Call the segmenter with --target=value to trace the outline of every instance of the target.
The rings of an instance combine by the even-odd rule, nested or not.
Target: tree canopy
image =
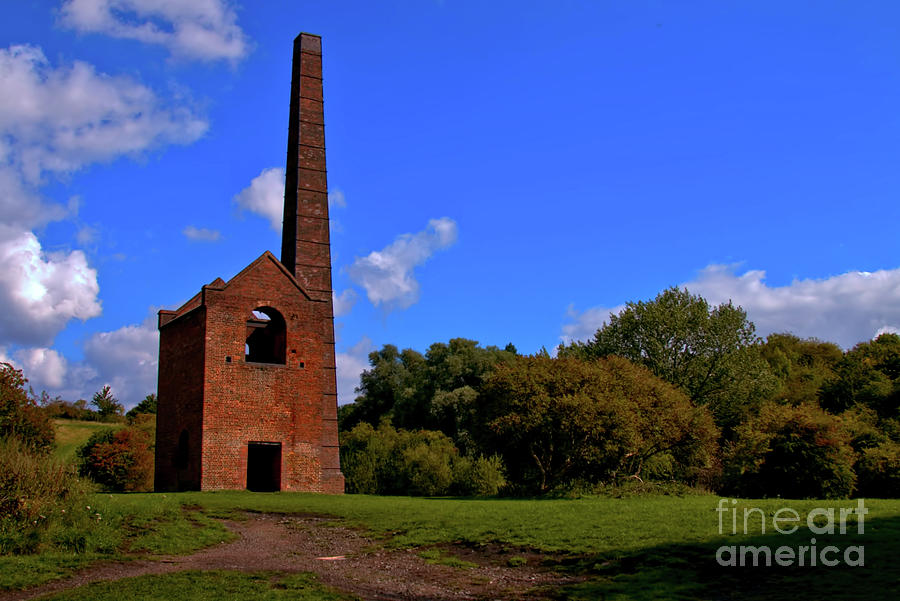
[[[683,390],[695,403],[709,407],[720,427],[732,428],[773,391],[776,383],[761,355],[754,324],[748,320],[745,310],[728,302],[713,307],[701,296],[691,294],[687,289],[669,288],[650,301],[629,302],[621,312],[611,315],[590,341],[573,343],[559,348],[560,356],[592,359],[616,355],[646,367],[655,375]]]

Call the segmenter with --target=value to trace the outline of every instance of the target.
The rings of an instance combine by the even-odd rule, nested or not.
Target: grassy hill
[[[66,461],[74,459],[76,450],[95,432],[108,428],[119,429],[125,424],[95,422],[61,419],[54,419],[56,438],[56,445],[55,456]]]

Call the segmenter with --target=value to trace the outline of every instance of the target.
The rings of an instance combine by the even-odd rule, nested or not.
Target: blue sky
[[[216,277],[228,279],[265,250],[280,250],[280,200],[286,143],[292,39],[302,30],[323,35],[326,121],[341,403],[349,401],[368,352],[387,343],[424,350],[433,342],[461,336],[530,353],[591,334],[613,310],[680,284],[716,303],[732,300],[746,309],[762,335],[781,330],[851,345],[900,327],[900,35],[900,6],[893,2],[426,2],[265,2],[133,0],[33,1],[5,5],[0,35],[0,212],[0,357],[22,367],[35,387],[75,400],[109,383],[128,406],[155,389],[157,343],[154,311],[179,305]]]

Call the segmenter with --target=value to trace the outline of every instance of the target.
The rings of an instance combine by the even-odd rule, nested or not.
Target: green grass
[[[214,517],[236,516],[242,511],[326,514],[371,532],[389,546],[424,547],[422,553],[435,553],[431,546],[450,543],[497,543],[514,553],[516,548],[542,551],[558,567],[588,577],[586,582],[559,592],[564,598],[633,601],[647,599],[785,599],[797,601],[827,598],[882,599],[890,591],[900,590],[900,575],[895,558],[900,557],[900,500],[868,500],[864,534],[856,534],[856,523],[851,515],[847,534],[815,535],[804,525],[794,535],[773,534],[771,516],[782,506],[797,510],[804,520],[806,513],[817,507],[850,508],[855,501],[741,500],[736,510],[759,508],[767,515],[767,528],[763,534],[758,513],[753,514],[746,534],[739,518],[737,535],[731,533],[730,513],[723,515],[724,532],[719,534],[718,496],[646,496],[623,498],[587,498],[574,500],[438,499],[346,495],[336,496],[290,493],[254,493],[235,491],[206,493],[95,495],[92,504],[112,526],[117,538],[110,539],[111,548],[142,553],[185,553],[228,537]],[[864,567],[723,567],[716,563],[716,550],[723,545],[767,545],[772,547],[809,545],[813,535],[820,550],[831,543],[842,550],[851,545],[864,545]],[[9,572],[21,583],[42,566],[57,565],[54,575],[65,572],[78,558],[39,555],[32,558],[0,558],[0,587],[10,587]],[[445,555],[439,551],[427,559],[440,560]]]
[[[63,577],[98,560],[123,559],[151,555],[187,553],[234,538],[224,526],[201,511],[185,508],[181,499],[168,495],[94,494],[89,497],[89,503],[78,509],[91,518],[80,522],[88,524],[77,530],[61,529],[50,536],[58,544],[35,555],[0,556],[0,590],[25,588]]]
[[[52,421],[55,427],[56,445],[54,453],[58,458],[67,461],[74,460],[76,450],[87,441],[92,434],[98,431],[109,428],[118,429],[124,425],[119,423],[108,423],[61,419],[56,419]]]
[[[304,573],[287,575],[265,572],[249,573],[230,571],[186,571],[162,575],[127,578],[112,582],[94,583],[41,599],[60,601],[120,601],[124,599],[136,601],[165,599],[169,601],[213,601],[228,600],[251,601],[349,601],[357,598],[339,593],[319,583],[313,575]]]
[[[752,513],[746,534],[739,518],[737,534],[732,534],[728,519],[723,513],[723,533],[719,534],[718,496],[599,498],[572,500],[488,500],[358,496],[328,497],[301,494],[224,492],[220,493],[184,493],[184,499],[219,512],[236,509],[278,512],[311,512],[338,516],[384,537],[389,545],[419,546],[453,542],[473,543],[492,542],[544,551],[576,572],[591,576],[587,583],[562,591],[567,599],[755,599],[816,600],[826,598],[883,599],[885,591],[900,591],[900,575],[895,558],[900,557],[900,500],[868,500],[864,534],[856,534],[854,517],[849,517],[847,534],[813,535],[805,525],[792,535],[773,534],[771,518],[782,507],[795,509],[804,521],[808,512],[819,507],[833,507],[837,518],[841,507],[854,507],[853,501],[781,500],[743,500],[735,507],[741,517],[744,509],[760,508],[768,516],[765,535],[757,512]],[[716,562],[716,550],[723,545],[766,545],[772,548],[810,546],[811,535],[816,537],[818,550],[832,544],[842,550],[850,546],[865,546],[865,566],[723,567]]]

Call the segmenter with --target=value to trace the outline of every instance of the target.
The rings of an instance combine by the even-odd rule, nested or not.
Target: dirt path
[[[0,601],[24,600],[102,580],[114,580],[134,576],[190,570],[229,570],[252,571],[313,572],[326,584],[364,599],[381,601],[412,600],[548,599],[554,588],[575,581],[536,565],[538,561],[534,556],[522,567],[508,567],[508,555],[463,548],[445,548],[464,559],[479,565],[473,568],[461,568],[427,563],[411,549],[389,550],[352,529],[334,525],[330,520],[321,517],[250,514],[246,521],[225,523],[240,538],[189,555],[164,557],[148,560],[103,563],[81,571],[70,577],[24,591],[0,592]]]

